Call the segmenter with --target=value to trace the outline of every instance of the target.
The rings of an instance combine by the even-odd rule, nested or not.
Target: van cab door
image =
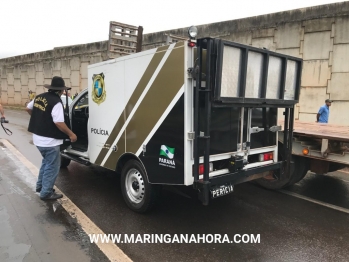
[[[77,137],[77,141],[71,144],[73,150],[80,152],[88,152],[88,131],[89,111],[88,94],[87,89],[79,94],[73,101],[70,107],[71,130],[75,133]]]

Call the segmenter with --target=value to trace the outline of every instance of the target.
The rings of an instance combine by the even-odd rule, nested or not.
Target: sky
[[[143,26],[143,34],[178,28],[186,27],[254,16],[307,7],[344,1],[322,0],[277,0],[246,0],[242,1],[222,0],[201,1],[193,0],[189,1],[179,0],[169,1],[161,0],[99,0],[95,1],[87,0],[2,0],[0,6],[1,10],[0,21],[0,58],[49,50],[58,47],[108,40],[109,22],[114,21],[137,26]]]

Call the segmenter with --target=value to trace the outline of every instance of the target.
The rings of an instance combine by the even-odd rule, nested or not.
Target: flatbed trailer
[[[322,174],[335,171],[349,166],[349,127],[331,124],[315,123],[296,121],[294,123],[292,146],[292,153],[295,165],[303,164],[305,167],[300,177],[303,178],[309,170],[315,173]],[[278,136],[279,143],[283,143],[283,129]],[[279,125],[283,127],[283,121],[279,121]]]

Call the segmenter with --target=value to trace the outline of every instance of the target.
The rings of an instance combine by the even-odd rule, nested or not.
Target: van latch
[[[255,127],[251,127],[250,130],[250,134],[254,133],[258,133],[265,130],[264,129],[264,128]]]
[[[269,131],[274,132],[281,131],[282,129],[282,127],[280,126],[273,126],[269,128]]]
[[[195,136],[195,132],[188,132],[188,140],[194,140]]]

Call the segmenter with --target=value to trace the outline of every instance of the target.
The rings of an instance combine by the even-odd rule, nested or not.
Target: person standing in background
[[[325,105],[321,106],[318,112],[317,117],[317,121],[315,122],[322,123],[328,123],[329,115],[330,111],[329,110],[330,105],[331,107],[332,100],[328,99],[325,100]]]

